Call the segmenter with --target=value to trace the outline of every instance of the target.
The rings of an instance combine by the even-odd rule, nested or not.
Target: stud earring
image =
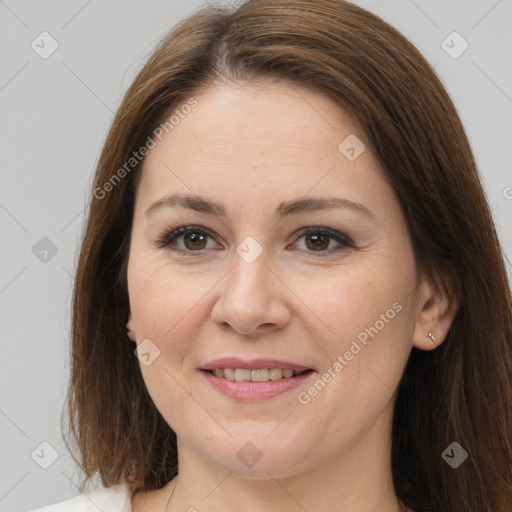
[[[434,343],[436,343],[437,340],[436,339],[432,333],[430,332],[429,331],[428,336],[433,342]]]

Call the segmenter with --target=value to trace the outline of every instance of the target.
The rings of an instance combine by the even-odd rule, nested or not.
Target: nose
[[[226,277],[219,283],[218,296],[211,313],[212,321],[222,329],[232,329],[241,334],[253,336],[275,330],[283,329],[290,321],[290,310],[286,302],[286,297],[290,292],[283,283],[275,271],[270,268],[264,251],[253,263],[248,263],[237,254],[232,268]]]

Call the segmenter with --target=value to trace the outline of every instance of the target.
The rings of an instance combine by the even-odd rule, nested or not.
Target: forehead
[[[233,85],[217,84],[204,90],[194,97],[197,104],[172,130],[173,135],[186,137],[189,144],[206,149],[212,146],[235,144],[249,151],[253,149],[257,151],[278,146],[295,149],[295,154],[303,152],[304,147],[301,142],[308,141],[309,146],[324,147],[334,141],[325,138],[327,134],[361,132],[355,120],[338,104],[332,99],[316,91],[284,83],[264,83],[245,85]]]
[[[364,149],[363,134],[356,120],[334,100],[314,90],[282,83],[264,83],[244,86],[214,85],[192,96],[195,106],[174,116],[173,126],[149,153],[144,162],[142,177],[137,195],[146,203],[176,191],[202,195],[221,194],[227,201],[243,203],[249,192],[263,196],[268,200],[303,196],[310,191],[323,195],[334,190],[353,196],[353,200],[360,200],[364,189],[385,187],[377,162],[369,150]],[[343,152],[347,141],[361,153],[357,159],[349,159]],[[180,113],[178,104],[174,110],[175,115]]]

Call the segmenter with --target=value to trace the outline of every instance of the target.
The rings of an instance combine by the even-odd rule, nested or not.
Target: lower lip
[[[289,378],[283,378],[274,381],[258,382],[251,382],[245,381],[241,382],[233,381],[227,379],[214,376],[208,371],[202,370],[201,372],[213,388],[232,398],[245,401],[256,401],[268,399],[298,387],[313,375],[314,371],[310,370],[298,376]]]

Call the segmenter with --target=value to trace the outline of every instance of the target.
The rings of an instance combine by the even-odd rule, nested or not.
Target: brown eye
[[[194,226],[185,226],[174,230],[166,234],[158,240],[157,244],[159,248],[164,248],[181,253],[188,253],[188,254],[202,251],[211,247],[207,247],[208,239],[213,239],[213,238],[209,231],[205,228]]]
[[[320,234],[321,235],[314,234],[305,236],[306,246],[310,249],[314,251],[319,250],[324,250],[328,248],[330,241],[328,236]]]
[[[296,240],[296,243],[303,239],[304,239],[305,250],[299,249],[299,251],[307,253],[307,254],[316,253],[315,256],[319,256],[319,257],[331,255],[349,247],[355,247],[352,241],[349,237],[331,229],[320,227],[311,227],[301,232]]]
[[[202,234],[195,232],[190,232],[183,235],[183,241],[186,248],[188,249],[195,250],[193,249],[199,250],[204,249],[206,244],[206,236]]]

